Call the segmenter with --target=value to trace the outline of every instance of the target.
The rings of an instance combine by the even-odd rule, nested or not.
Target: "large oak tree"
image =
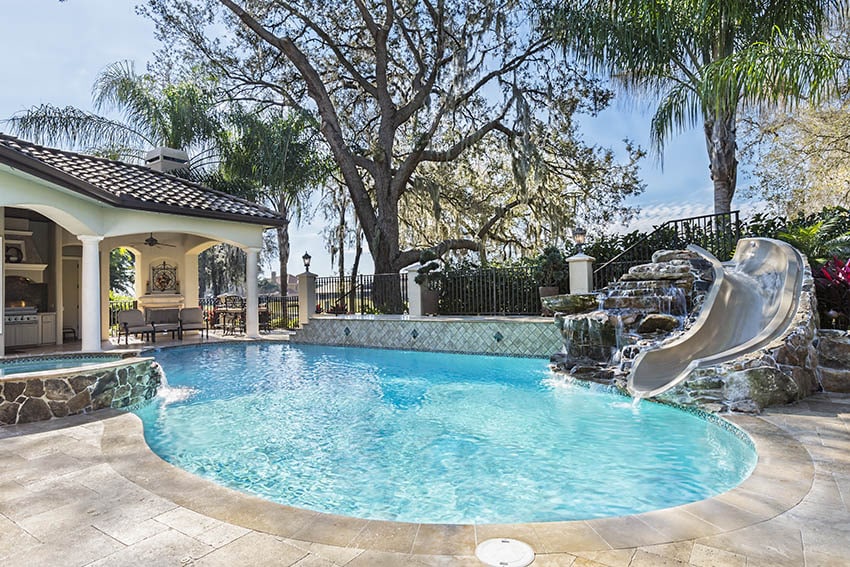
[[[421,188],[429,165],[449,164],[478,144],[500,144],[514,159],[514,174],[523,186],[543,145],[535,136],[548,129],[532,127],[548,121],[565,109],[595,111],[607,104],[611,95],[566,64],[536,23],[528,0],[477,0],[465,2],[442,0],[350,0],[331,4],[302,0],[227,0],[192,2],[181,0],[149,0],[144,12],[153,19],[165,44],[169,65],[209,65],[231,89],[231,97],[306,108],[320,116],[322,133],[347,189],[375,263],[376,273],[394,273],[420,259],[421,247],[402,248],[399,207],[407,195]],[[427,243],[438,255],[452,249],[478,250],[480,240],[450,229],[443,240]],[[549,183],[569,184],[567,180],[551,174]]]

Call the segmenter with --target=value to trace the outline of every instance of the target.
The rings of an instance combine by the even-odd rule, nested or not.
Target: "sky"
[[[69,105],[91,110],[91,88],[98,73],[111,63],[122,60],[132,60],[140,72],[160,46],[154,35],[154,24],[135,13],[136,0],[71,0],[61,3],[57,0],[4,0],[0,33],[0,121],[32,106],[45,103],[61,106]],[[699,128],[672,137],[664,154],[663,166],[651,155],[641,165],[641,176],[647,187],[644,194],[628,202],[641,207],[639,219],[626,228],[646,230],[667,220],[711,213],[713,200],[704,140]],[[586,142],[614,148],[617,155],[625,159],[623,139],[628,138],[648,149],[652,100],[639,104],[634,101],[617,100],[597,117],[582,119],[582,134]],[[332,266],[321,235],[321,214],[311,224],[291,229],[292,251],[288,272],[297,274],[303,270],[301,256],[307,250],[313,258],[311,271],[324,275],[332,274]],[[360,273],[371,273],[371,259],[365,258]],[[9,127],[0,122],[0,132],[9,133]],[[353,260],[353,252],[345,260],[349,267]]]

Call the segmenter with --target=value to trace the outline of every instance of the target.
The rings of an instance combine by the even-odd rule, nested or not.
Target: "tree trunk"
[[[290,255],[290,237],[288,231],[290,223],[290,211],[286,201],[285,197],[282,193],[277,204],[277,210],[286,220],[286,224],[276,228],[280,274],[280,295],[286,297],[288,293],[288,262]]]
[[[356,291],[358,278],[359,265],[363,249],[362,244],[362,231],[359,226],[355,226],[355,254],[351,274],[351,285],[352,293],[350,299],[350,313],[357,313],[357,303],[356,305],[357,293]]]
[[[286,226],[276,227],[280,272],[280,295],[284,297],[287,295],[288,285],[288,274],[287,270],[290,253],[290,240],[288,230],[288,222]]]
[[[704,129],[710,164],[710,173],[714,188],[714,210],[715,214],[730,212],[732,199],[735,193],[737,172],[736,145],[735,112],[717,113],[705,119]]]

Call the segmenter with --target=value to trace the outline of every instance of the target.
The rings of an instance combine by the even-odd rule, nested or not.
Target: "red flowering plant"
[[[818,304],[818,309],[821,321],[821,327],[826,328],[847,329],[850,324],[850,259],[842,261],[837,257],[833,257],[814,275]]]

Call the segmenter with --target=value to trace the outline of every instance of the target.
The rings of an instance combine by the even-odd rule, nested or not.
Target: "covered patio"
[[[0,355],[54,345],[79,337],[82,352],[100,352],[109,333],[109,252],[120,247],[129,249],[135,255],[135,295],[141,310],[199,306],[198,255],[211,246],[225,242],[243,249],[247,254],[245,335],[258,337],[258,255],[263,243],[263,230],[286,222],[277,212],[154,169],[166,169],[170,156],[166,151],[148,167],[40,146],[0,133],[0,241],[5,254],[0,270],[4,302],[0,303],[0,329],[5,338],[0,344]]]

